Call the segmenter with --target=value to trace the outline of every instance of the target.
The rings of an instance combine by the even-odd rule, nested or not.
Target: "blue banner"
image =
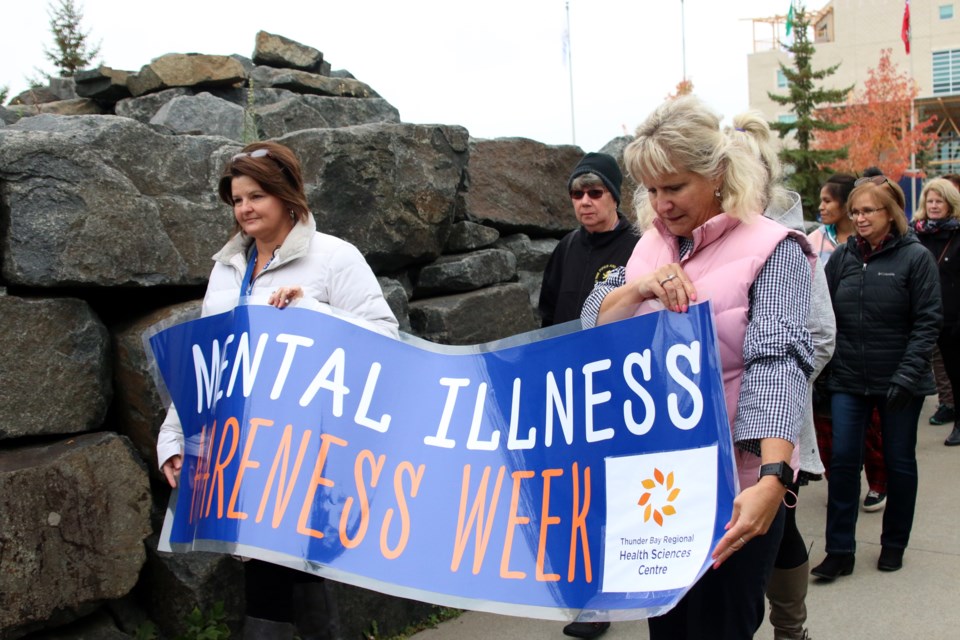
[[[219,551],[262,559],[387,593],[455,607],[551,619],[635,619],[666,612],[711,565],[710,554],[731,515],[735,488],[733,455],[709,302],[682,314],[663,312],[561,336],[538,331],[499,349],[466,349],[390,339],[333,316],[304,310],[251,306],[161,330],[149,339],[161,376],[181,418],[186,443],[181,479],[164,527],[161,549]]]

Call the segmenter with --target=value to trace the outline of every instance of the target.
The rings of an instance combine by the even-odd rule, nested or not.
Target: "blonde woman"
[[[922,190],[920,198],[920,210],[914,215],[913,227],[922,245],[932,253],[938,264],[941,299],[943,307],[943,325],[937,343],[951,387],[954,392],[960,391],[960,317],[960,298],[958,294],[960,283],[960,192],[949,180],[940,178],[929,181]],[[944,443],[948,446],[960,446],[960,429],[955,425]]]

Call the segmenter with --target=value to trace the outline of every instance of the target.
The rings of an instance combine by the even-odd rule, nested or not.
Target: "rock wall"
[[[536,303],[542,271],[558,239],[576,224],[565,189],[568,174],[583,154],[576,146],[550,146],[526,139],[473,140],[462,126],[402,124],[397,110],[347,71],[333,71],[319,50],[261,31],[252,57],[166,54],[133,73],[102,67],[18,96],[0,111],[0,353],[0,599],[0,637],[130,637],[150,619],[166,638],[182,632],[189,611],[223,601],[231,628],[237,630],[243,618],[242,563],[221,554],[159,554],[155,544],[169,493],[157,470],[154,441],[165,409],[149,375],[140,335],[158,321],[180,322],[197,316],[211,259],[232,231],[232,212],[215,197],[216,182],[226,162],[249,140],[274,139],[293,148],[303,162],[307,196],[319,228],[354,243],[366,256],[404,330],[434,341],[455,344],[486,342],[537,328]],[[354,637],[375,623],[381,634],[397,633],[414,617],[427,617],[430,606],[331,584],[320,593],[304,593],[317,611],[340,612],[301,622],[301,631],[317,638]],[[614,140],[607,150],[620,156],[624,141]]]

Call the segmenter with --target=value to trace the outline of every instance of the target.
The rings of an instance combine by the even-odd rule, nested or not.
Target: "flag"
[[[904,43],[906,55],[910,53],[910,42],[911,38],[910,25],[910,4],[909,0],[905,0],[905,6],[902,24],[901,37]]]
[[[791,1],[786,20],[786,27],[785,34],[788,38],[790,36],[793,29],[794,21],[794,5],[793,1]]]

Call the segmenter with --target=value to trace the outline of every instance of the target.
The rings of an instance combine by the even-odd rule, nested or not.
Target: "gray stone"
[[[79,72],[75,77],[77,96],[89,98],[102,103],[115,103],[122,99],[130,97],[130,91],[126,84],[131,72],[116,69],[102,65],[94,69]]]
[[[543,273],[540,271],[534,271],[518,270],[517,275],[517,280],[528,292],[531,307],[539,321],[539,300],[542,283]]]
[[[440,255],[457,212],[457,195],[467,161],[467,131],[461,127],[451,126],[396,124],[369,124],[354,127],[306,130],[286,135],[278,141],[291,147],[301,160],[304,175],[311,181],[305,186],[308,200],[321,231],[346,239],[358,247],[376,273],[387,273],[434,260]]]
[[[9,100],[8,106],[23,105],[36,105],[44,103],[59,101],[61,98],[52,90],[48,87],[36,86],[28,89],[15,96]]]
[[[90,615],[75,622],[55,629],[37,633],[30,636],[29,640],[131,640],[133,636],[119,630],[108,612],[101,608]]]
[[[364,83],[354,79],[344,78],[333,78],[313,73],[291,69],[276,69],[264,66],[258,66],[249,74],[256,86],[288,89],[298,93],[323,95],[339,97],[368,98],[380,96]]]
[[[75,78],[71,77],[50,77],[48,83],[49,89],[61,100],[70,100],[82,97],[76,91],[75,82]]]
[[[610,141],[600,149],[600,152],[610,155],[616,159],[623,175],[623,180],[621,188],[621,202],[618,208],[626,217],[629,221],[636,221],[636,216],[633,210],[633,200],[634,194],[638,186],[637,182],[630,176],[625,167],[623,159],[623,153],[626,147],[635,138],[632,136],[620,136]]]
[[[386,277],[377,277],[379,282],[385,299],[399,322],[399,330],[409,333],[411,330],[409,318],[409,295],[401,282],[395,279]]]
[[[3,277],[8,284],[40,287],[205,284],[211,267],[210,257],[222,246],[232,225],[232,212],[216,199],[215,189],[223,164],[239,147],[222,138],[163,135],[133,120],[111,116],[62,117],[37,115],[0,130],[0,203],[6,220],[0,232]]]
[[[128,78],[127,84],[133,97],[148,93],[175,87],[185,87],[206,88],[218,86],[229,86],[246,81],[247,74],[240,62],[228,56],[222,56],[199,54],[181,54],[173,53],[156,58],[138,72]]]
[[[539,324],[531,310],[528,291],[521,284],[511,283],[486,288],[471,292],[411,302],[410,307],[410,321],[415,334],[425,339],[442,344],[478,344],[504,338],[537,328]]]
[[[0,123],[6,125],[15,123],[22,117],[17,113],[8,108],[0,106]]]
[[[149,533],[150,491],[146,472],[126,439],[110,432],[77,436],[54,444],[0,450],[0,582],[0,637],[14,636],[37,627],[60,625],[87,614],[102,601],[122,597],[134,587],[145,560],[144,540]]]
[[[23,117],[33,116],[42,114],[61,115],[97,115],[103,113],[103,108],[96,102],[87,98],[77,98],[68,100],[61,100],[30,105],[12,105],[8,108]]]
[[[334,78],[343,78],[356,79],[352,73],[345,69],[339,69],[333,70],[326,74]]]
[[[494,246],[511,251],[516,257],[518,270],[524,270],[542,273],[545,269],[548,262],[559,241],[554,238],[543,238],[531,240],[526,234],[515,234],[498,239]]]
[[[243,141],[244,108],[212,95],[206,91],[193,96],[182,96],[174,98],[162,106],[150,120],[151,124],[166,126],[176,133],[183,134],[222,136],[239,142]]]
[[[561,236],[576,226],[567,188],[570,173],[584,154],[579,147],[566,145],[552,146],[521,138],[503,138],[492,140],[471,140],[468,173],[468,189],[465,194],[466,212],[470,220],[492,226],[504,233],[524,232],[537,237],[546,235]]]
[[[259,31],[256,36],[256,40],[253,58],[254,64],[274,67],[295,69],[315,73],[321,70],[323,63],[323,53],[316,49],[299,43],[283,36],[271,34],[265,31]]]
[[[516,276],[516,258],[511,252],[501,249],[485,249],[464,254],[443,256],[421,270],[416,283],[415,296],[420,297],[426,295],[440,293],[450,293],[475,290],[489,285],[510,281]]]
[[[194,91],[189,88],[179,87],[141,96],[122,99],[115,104],[114,111],[116,115],[134,119],[143,123],[149,123],[151,119],[163,105],[176,97],[194,95]]]
[[[160,309],[129,323],[116,327],[112,333],[113,346],[115,395],[114,410],[120,432],[129,437],[138,453],[146,462],[151,474],[158,480],[162,480],[156,457],[157,436],[167,408],[160,396],[151,373],[151,362],[145,351],[142,338],[146,330],[161,322],[168,326],[200,318],[201,300],[195,300]]]
[[[445,248],[447,252],[455,253],[474,250],[490,246],[500,237],[500,233],[495,229],[467,221],[460,221],[453,225]]]
[[[256,120],[260,137],[265,139],[276,138],[295,131],[317,128],[341,127],[380,122],[400,122],[399,112],[391,105],[381,98],[374,98],[355,100],[314,95],[292,95],[290,99],[261,106],[257,105],[251,110]]]
[[[109,341],[106,328],[84,301],[69,298],[39,299],[0,294],[0,354],[0,381],[0,440],[21,437],[75,433],[101,428],[111,399],[110,370],[108,357]]]
[[[154,535],[147,542],[147,563],[141,583],[151,594],[165,594],[162,598],[153,596],[146,603],[150,616],[160,627],[167,637],[181,636],[187,632],[186,626],[188,617],[195,607],[207,615],[218,602],[222,602],[227,623],[233,631],[239,630],[245,607],[243,562],[236,558],[225,554],[201,552],[175,553],[157,551],[158,536]]]

